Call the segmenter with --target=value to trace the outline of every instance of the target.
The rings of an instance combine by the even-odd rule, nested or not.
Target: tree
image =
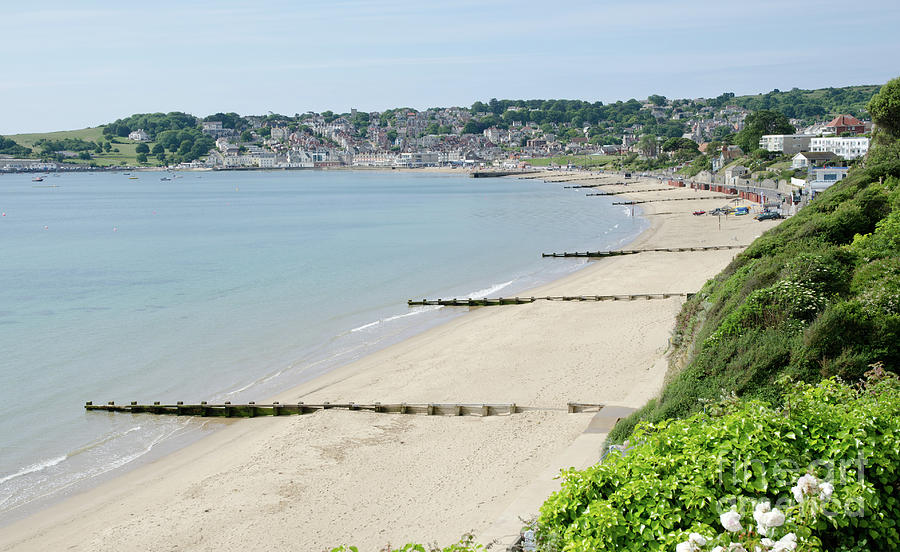
[[[82,160],[89,160],[91,159],[91,155],[88,151],[83,151],[78,154],[78,158]]]
[[[146,154],[150,152],[150,149],[148,145],[144,143],[141,143],[137,145],[135,149],[136,153],[141,154]]]
[[[645,157],[655,157],[657,154],[657,140],[655,135],[650,134],[646,134],[641,137],[638,144],[638,148]]]
[[[29,155],[32,150],[20,145],[11,139],[0,136],[0,153],[14,156]]]
[[[245,142],[248,142],[253,140],[252,132],[250,130],[246,130],[241,133],[241,140]]]
[[[147,163],[148,159],[146,153],[139,153],[136,158],[139,163]]]
[[[870,101],[867,106],[868,111],[879,128],[885,131],[894,138],[900,138],[900,77],[888,81]]]
[[[649,102],[657,106],[662,106],[666,105],[667,101],[667,97],[660,95],[654,95],[649,95],[648,100]]]
[[[739,132],[735,137],[734,142],[746,152],[750,152],[759,148],[759,141],[762,135],[777,134],[792,134],[796,130],[790,123],[787,117],[782,112],[767,110],[761,110],[753,113],[746,118],[744,122],[744,129]]]
[[[108,153],[111,149],[112,147],[109,141],[107,141],[103,143],[103,150]]]
[[[153,146],[151,153],[154,155],[157,155],[164,154],[165,150],[164,146],[162,144],[158,143]]]

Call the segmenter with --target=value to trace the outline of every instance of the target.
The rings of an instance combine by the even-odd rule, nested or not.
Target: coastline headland
[[[600,460],[601,445],[615,414],[640,407],[659,392],[668,368],[666,355],[670,334],[684,298],[677,296],[652,301],[545,301],[472,309],[462,316],[269,399],[283,403],[419,403],[514,404],[523,409],[514,416],[407,416],[369,411],[325,409],[307,415],[242,419],[194,444],[4,528],[0,550],[108,550],[135,547],[148,550],[217,550],[253,545],[270,549],[324,550],[344,543],[368,550],[410,542],[451,543],[470,530],[480,542],[509,542],[516,537],[521,518],[531,516],[556,483],[553,478],[562,467],[584,467]],[[628,295],[696,290],[726,266],[740,249],[707,249],[692,251],[651,251],[599,258],[584,269],[527,293],[536,296]],[[628,246],[634,249],[670,249],[747,244],[778,221],[758,222],[747,216],[724,219],[690,214],[735,202],[724,195],[715,199],[691,199],[696,190],[676,188],[639,194],[640,199],[686,198],[680,202],[642,204],[641,213],[652,226]],[[608,175],[612,190],[639,191],[659,184],[650,178],[616,186],[617,175]],[[569,412],[566,403],[606,404],[599,412]]]

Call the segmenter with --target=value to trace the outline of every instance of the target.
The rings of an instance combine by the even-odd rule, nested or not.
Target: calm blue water
[[[0,175],[0,473],[0,520],[13,518],[47,498],[73,492],[172,444],[194,438],[210,428],[198,420],[84,413],[84,401],[256,401],[459,314],[459,309],[407,308],[407,298],[506,295],[560,277],[582,263],[540,258],[542,251],[600,249],[624,245],[647,225],[610,201],[544,182],[393,172],[298,172],[184,173],[174,181],[160,181],[160,174],[139,172],[137,181],[120,174],[66,174],[35,184],[28,175]]]

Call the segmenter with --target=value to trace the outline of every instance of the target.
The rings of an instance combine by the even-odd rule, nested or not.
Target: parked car
[[[782,217],[780,213],[772,211],[767,211],[760,213],[753,218],[759,221],[777,219],[781,219]]]
[[[694,213],[692,214],[697,216],[706,214],[706,211],[704,210],[698,210],[693,212]]]

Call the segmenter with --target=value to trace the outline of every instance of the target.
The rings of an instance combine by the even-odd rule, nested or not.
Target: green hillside
[[[859,117],[867,117],[866,105],[879,90],[882,85],[861,85],[838,88],[829,88],[810,90],[793,89],[789,91],[774,90],[765,94],[737,96],[727,102],[753,111],[762,110],[777,110],[792,118],[809,119],[841,114],[849,114]]]
[[[123,137],[109,138],[103,135],[104,126],[75,130],[40,133],[25,133],[5,136],[23,146],[31,148],[37,153],[40,149],[35,147],[35,143],[41,140],[47,140],[56,141],[68,139],[75,139],[98,143],[109,141],[112,149],[108,152],[96,153],[92,152],[92,160],[85,160],[74,158],[66,158],[65,163],[84,164],[92,163],[99,166],[139,166],[135,149],[138,143]],[[161,165],[155,158],[149,157],[147,166],[156,166]],[[154,142],[148,142],[148,146],[152,148]],[[113,150],[118,148],[118,152]]]

